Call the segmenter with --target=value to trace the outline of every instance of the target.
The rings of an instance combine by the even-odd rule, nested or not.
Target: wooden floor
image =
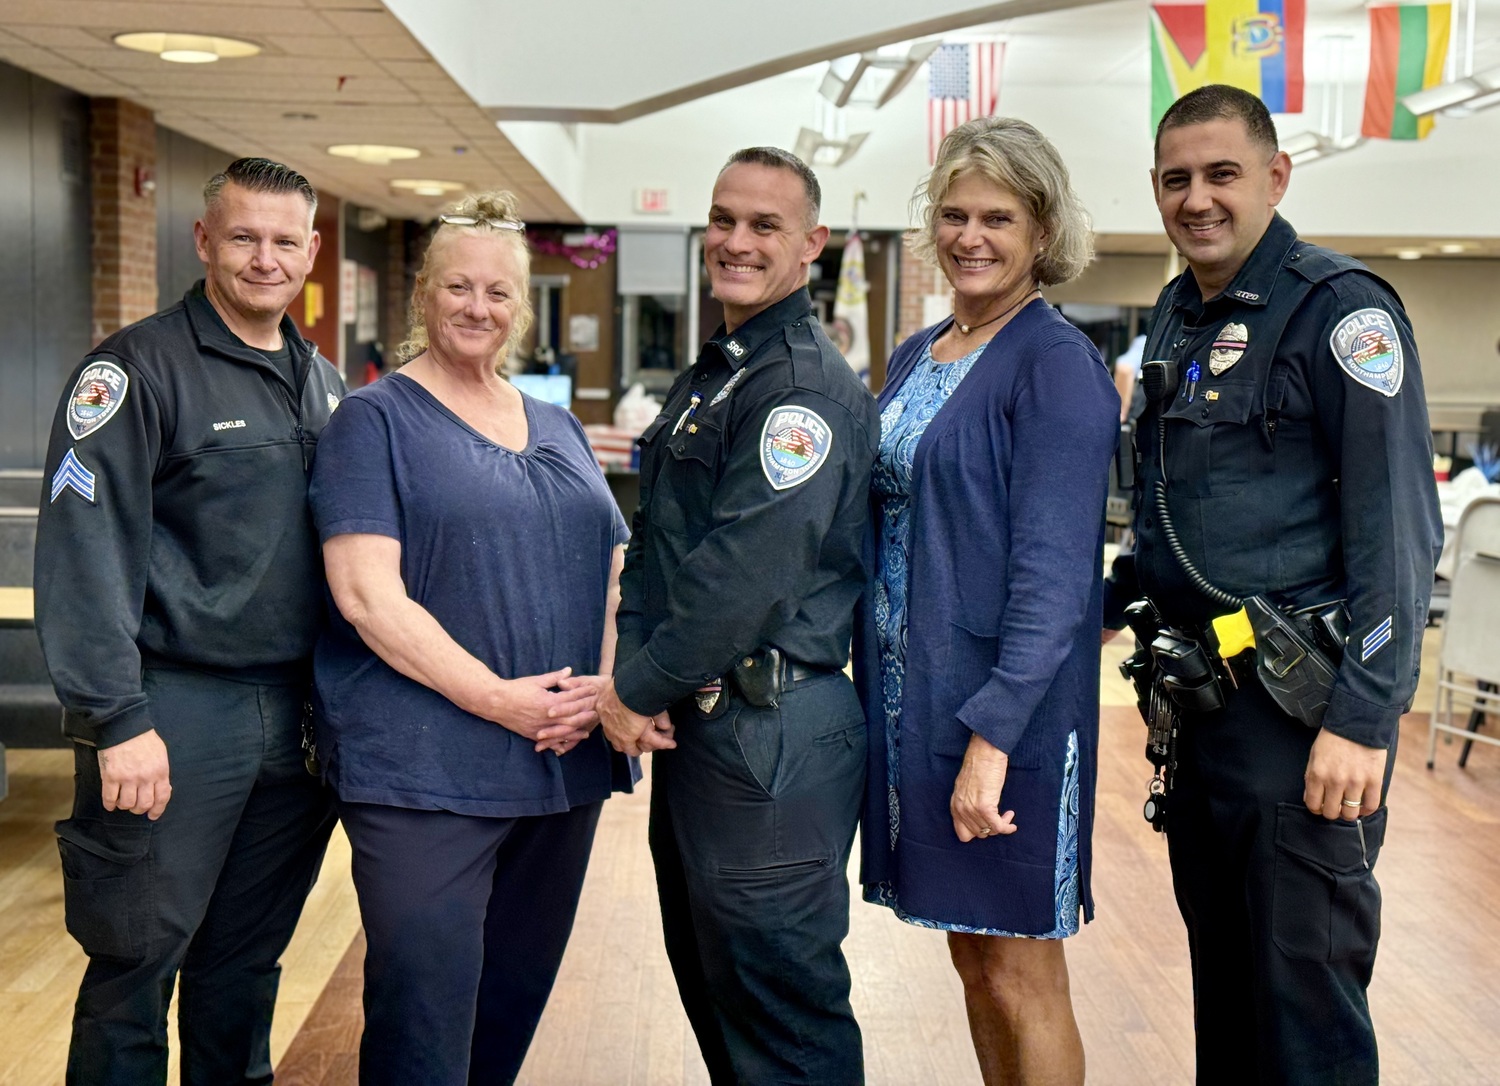
[[[1381,1043],[1385,1082],[1397,1086],[1500,1084],[1500,830],[1500,749],[1477,747],[1465,772],[1456,769],[1457,746],[1440,746],[1437,771],[1425,770],[1426,716],[1417,713],[1403,721],[1400,763],[1390,795],[1392,821],[1379,872],[1385,896],[1384,931],[1371,999]],[[1095,852],[1098,920],[1068,943],[1075,1006],[1088,1053],[1091,1084],[1174,1086],[1192,1081],[1187,950],[1171,896],[1164,844],[1141,819],[1144,730],[1111,663],[1121,650],[1107,648]],[[606,804],[574,936],[522,1078],[533,1086],[698,1086],[708,1080],[679,1006],[663,952],[645,836],[646,795],[641,793]],[[51,822],[67,813],[72,778],[66,752],[12,751],[11,798],[0,804],[0,1086],[61,1083],[71,1003],[83,958],[62,928],[60,876]],[[940,933],[904,926],[887,911],[855,901],[846,948],[854,978],[854,1004],[864,1032],[871,1086],[979,1083],[959,994]],[[343,835],[338,834],[285,964],[273,1049],[283,1086],[333,1086],[355,1083],[362,948]],[[1417,705],[1432,704],[1424,688]]]

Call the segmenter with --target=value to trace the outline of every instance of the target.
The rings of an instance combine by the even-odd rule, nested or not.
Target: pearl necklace
[[[967,336],[973,331],[994,323],[1010,315],[1040,292],[1034,287],[1016,303],[998,315],[978,324],[968,325],[958,320],[955,312],[954,317],[954,323],[963,335]]]

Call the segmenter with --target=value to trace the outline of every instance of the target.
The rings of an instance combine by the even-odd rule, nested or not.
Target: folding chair
[[[1438,667],[1436,702],[1430,723],[1427,767],[1433,769],[1439,731],[1460,737],[1466,742],[1458,765],[1465,766],[1473,741],[1500,746],[1500,736],[1477,734],[1489,713],[1500,714],[1500,497],[1479,498],[1468,506],[1458,524],[1450,606],[1444,624]],[[1463,727],[1454,723],[1454,706],[1469,709],[1469,718]]]

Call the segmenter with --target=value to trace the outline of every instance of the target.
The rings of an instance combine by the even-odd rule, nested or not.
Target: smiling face
[[[237,335],[275,325],[300,291],[317,255],[321,238],[312,227],[312,211],[306,199],[298,193],[253,192],[230,181],[223,188],[194,229],[197,254],[206,266],[206,295]]]
[[[1165,130],[1161,135],[1156,167],[1152,171],[1154,194],[1167,235],[1191,267],[1205,299],[1217,295],[1232,281],[1268,228],[1289,181],[1291,164],[1287,155],[1253,141],[1243,120],[1225,118]]]
[[[510,334],[528,285],[525,265],[515,243],[495,234],[460,233],[441,242],[438,251],[430,255],[423,297],[423,311],[428,340],[428,351],[438,363],[492,368]]]
[[[761,311],[789,296],[806,282],[809,267],[821,252],[829,234],[825,226],[808,226],[809,208],[802,180],[792,171],[753,163],[738,163],[723,170],[715,185],[708,223],[703,240],[704,260],[713,296],[724,305],[726,326],[731,331]]]
[[[949,186],[938,207],[934,225],[935,251],[940,267],[955,291],[958,309],[971,321],[1017,302],[1035,286],[1034,266],[1046,237],[1020,197],[976,171],[962,173]]]

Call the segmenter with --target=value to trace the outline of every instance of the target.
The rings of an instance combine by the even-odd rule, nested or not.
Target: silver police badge
[[[69,432],[76,441],[104,426],[123,404],[129,383],[129,377],[122,368],[113,362],[100,359],[86,365],[79,377],[70,398],[66,416]]]
[[[1248,343],[1248,331],[1245,325],[1237,322],[1230,322],[1223,327],[1212,345],[1209,357],[1209,368],[1212,375],[1216,377],[1221,375],[1236,364],[1243,355]]]
[[[776,491],[788,489],[811,478],[827,460],[833,439],[831,428],[816,412],[802,406],[784,405],[773,409],[767,417],[760,439],[762,468],[766,478]]]
[[[1404,375],[1404,355],[1394,318],[1380,308],[1364,308],[1348,315],[1339,323],[1330,336],[1330,347],[1340,367],[1355,381],[1388,397],[1394,397],[1400,389]]]

